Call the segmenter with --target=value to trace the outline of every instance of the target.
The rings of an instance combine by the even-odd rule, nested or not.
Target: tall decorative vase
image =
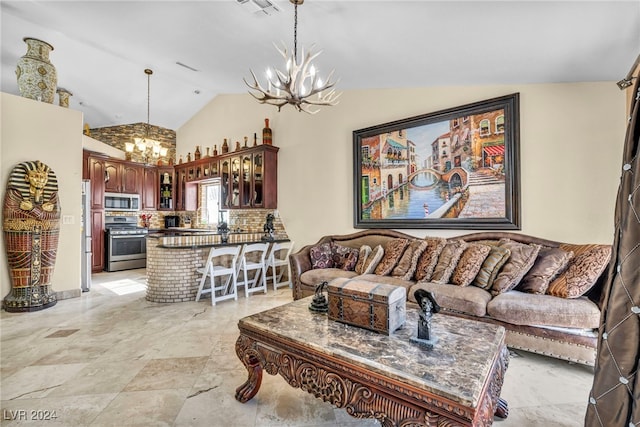
[[[60,208],[57,179],[54,172],[46,165],[38,161],[27,161],[17,165],[10,174],[3,205],[3,226],[5,246],[12,287],[11,292],[4,297],[4,309],[9,312],[37,311],[55,305],[57,300],[51,284],[56,259],[59,236]]]
[[[21,96],[43,102],[53,103],[56,90],[57,80],[57,75],[55,67],[49,62],[49,54],[54,48],[49,44],[43,41],[25,36],[24,40],[27,45],[27,53],[18,60],[16,72],[18,86]]]

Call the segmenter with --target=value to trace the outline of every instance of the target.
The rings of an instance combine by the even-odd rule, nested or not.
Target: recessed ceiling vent
[[[280,11],[277,7],[272,1],[268,0],[236,0],[236,3],[240,5],[245,10],[249,13],[255,16],[267,16]]]

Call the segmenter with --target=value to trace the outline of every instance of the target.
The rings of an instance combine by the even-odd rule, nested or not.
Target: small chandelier
[[[150,69],[145,69],[144,72],[147,76],[148,83],[147,88],[147,120],[145,128],[145,136],[141,138],[135,136],[133,144],[129,143],[125,144],[126,147],[127,157],[130,157],[132,151],[133,153],[133,145],[141,152],[145,153],[148,148],[151,149],[151,153],[153,157],[166,156],[168,149],[162,146],[160,142],[149,137],[150,121],[150,77],[154,72]]]
[[[279,112],[284,105],[289,104],[293,105],[297,110],[312,114],[318,113],[319,109],[312,109],[313,106],[333,106],[337,104],[340,93],[336,93],[333,88],[337,81],[332,81],[333,69],[324,82],[311,62],[322,52],[313,53],[312,48],[305,54],[304,47],[301,52],[302,62],[298,63],[297,46],[297,6],[303,4],[304,0],[290,0],[294,5],[294,39],[293,50],[289,53],[286,47],[280,48],[275,46],[286,62],[286,71],[282,72],[276,68],[274,73],[268,68],[266,72],[267,87],[262,86],[252,70],[249,70],[253,78],[252,84],[243,79],[246,85],[251,89],[249,93],[260,102],[277,106]]]

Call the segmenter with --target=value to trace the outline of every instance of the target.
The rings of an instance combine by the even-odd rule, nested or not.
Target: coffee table
[[[508,414],[507,403],[499,397],[509,356],[505,343],[505,331],[503,327],[450,316],[440,313],[432,317],[432,332],[439,340],[431,351],[409,341],[417,333],[418,309],[408,305],[406,325],[389,336],[328,320],[327,315],[310,312],[307,307],[313,297],[309,297],[240,319],[238,324],[240,335],[236,343],[236,353],[248,371],[248,380],[236,389],[236,399],[243,403],[253,398],[260,388],[263,370],[272,375],[280,374],[292,387],[300,388],[358,418],[376,418],[385,426],[415,425],[438,426],[490,426],[495,415],[505,419]]]

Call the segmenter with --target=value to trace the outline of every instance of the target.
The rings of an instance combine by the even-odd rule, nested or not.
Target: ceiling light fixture
[[[337,104],[340,93],[336,93],[334,87],[337,81],[332,81],[333,69],[325,81],[321,78],[312,62],[321,52],[313,53],[312,48],[305,54],[304,47],[301,51],[302,62],[298,63],[297,46],[297,6],[303,4],[304,0],[290,0],[294,5],[294,39],[293,50],[289,53],[285,46],[283,49],[276,47],[286,62],[286,71],[282,72],[276,68],[274,73],[268,68],[266,72],[267,87],[262,87],[252,69],[250,72],[253,78],[253,85],[243,79],[245,83],[250,89],[249,93],[260,102],[277,106],[279,112],[285,104],[292,104],[297,110],[313,114],[317,113],[320,109],[312,109],[313,106],[333,106]]]
[[[134,137],[134,143],[138,150],[144,153],[149,148],[153,157],[165,156],[169,150],[162,146],[160,142],[149,137],[150,123],[150,77],[154,72],[150,69],[145,69],[144,72],[147,76],[148,83],[147,88],[147,120],[145,128],[145,137]]]

